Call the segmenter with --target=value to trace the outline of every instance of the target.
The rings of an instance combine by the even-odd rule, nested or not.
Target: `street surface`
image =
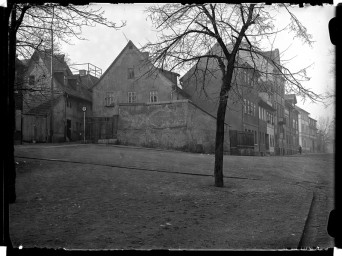
[[[334,162],[333,155],[320,154],[266,157],[224,156],[224,188],[213,187],[213,176],[214,156],[210,155],[106,145],[59,144],[32,144],[15,146],[15,154],[17,162],[17,202],[10,207],[10,232],[14,246],[36,247],[53,247],[102,249],[107,248],[201,248],[220,249],[257,248],[261,249],[298,248],[317,247],[324,248],[333,247],[333,240],[326,232],[328,214],[334,208],[333,193]]]

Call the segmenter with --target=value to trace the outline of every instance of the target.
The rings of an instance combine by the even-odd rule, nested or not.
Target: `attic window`
[[[132,68],[128,68],[128,79],[133,79],[134,77],[134,69]]]
[[[106,93],[105,102],[105,106],[111,106],[114,102],[115,104],[114,97],[114,92],[108,92]]]
[[[156,91],[150,91],[150,102],[158,102],[158,92]]]

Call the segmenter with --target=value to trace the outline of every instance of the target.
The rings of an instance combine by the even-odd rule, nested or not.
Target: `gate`
[[[235,130],[231,130],[229,131],[230,141],[230,146],[231,154],[234,155],[254,155],[254,134],[253,132],[239,131]]]
[[[118,115],[114,115],[113,117],[87,117],[86,120],[86,139],[94,143],[97,143],[99,139],[116,139],[117,137],[118,119]]]
[[[36,115],[25,115],[27,114],[23,115],[22,126],[22,131],[23,141],[30,142],[34,142],[32,141],[39,142],[47,142],[48,133],[47,130],[48,129],[47,122],[47,118],[46,116]]]

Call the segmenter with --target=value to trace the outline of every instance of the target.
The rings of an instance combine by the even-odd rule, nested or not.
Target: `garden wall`
[[[178,100],[165,102],[151,103],[119,104],[119,117],[117,135],[118,142],[122,144],[170,149],[174,149],[186,151],[195,152],[214,153],[215,143],[216,118],[198,107],[189,100]],[[224,151],[229,154],[229,142],[228,125],[225,126],[225,136]]]

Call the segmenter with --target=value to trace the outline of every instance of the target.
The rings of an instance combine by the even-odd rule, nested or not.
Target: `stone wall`
[[[117,134],[119,143],[123,144],[150,147],[155,147],[169,149],[174,149],[195,152],[214,153],[215,143],[216,118],[202,110],[195,105],[191,101],[185,100],[173,101],[154,103],[124,104],[119,104],[119,117]],[[226,128],[224,151],[229,153],[229,143],[228,124]]]

